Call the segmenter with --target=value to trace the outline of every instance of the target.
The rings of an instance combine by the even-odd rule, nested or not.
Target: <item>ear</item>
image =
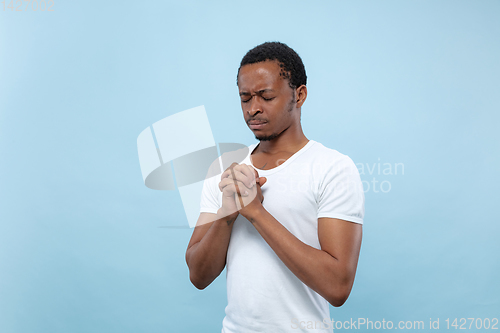
[[[307,89],[305,85],[302,85],[297,88],[296,89],[296,103],[297,103],[296,107],[299,108],[302,106],[305,101],[307,97]]]

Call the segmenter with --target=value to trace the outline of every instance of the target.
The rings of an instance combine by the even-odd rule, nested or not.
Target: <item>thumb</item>
[[[265,177],[259,177],[257,181],[258,183],[261,187],[267,182],[267,178]]]

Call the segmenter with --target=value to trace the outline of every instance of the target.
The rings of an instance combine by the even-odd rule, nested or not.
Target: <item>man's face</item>
[[[245,65],[240,68],[238,79],[238,85],[242,108],[245,120],[257,139],[261,141],[271,140],[277,137],[300,119],[295,108],[295,90],[290,87],[288,80],[280,76],[281,68],[277,61],[268,61]]]

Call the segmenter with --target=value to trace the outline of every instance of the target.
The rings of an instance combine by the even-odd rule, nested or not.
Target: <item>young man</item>
[[[192,283],[199,289],[205,288],[227,267],[227,288],[228,302],[221,332],[293,332],[300,331],[331,332],[329,305],[341,306],[349,296],[354,280],[361,243],[364,211],[364,194],[358,171],[349,157],[305,137],[300,122],[301,108],[307,96],[305,67],[297,53],[283,43],[272,42],[260,45],[249,51],[242,60],[237,77],[237,81],[244,119],[259,142],[249,147],[248,156],[239,164],[234,163],[219,177],[212,177],[205,181],[202,197],[200,218],[188,246],[186,257]]]

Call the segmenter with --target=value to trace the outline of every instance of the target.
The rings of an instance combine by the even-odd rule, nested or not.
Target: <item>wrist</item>
[[[219,208],[216,214],[216,220],[220,220],[226,222],[228,225],[235,221],[239,214],[239,212],[229,213],[225,212],[222,207],[220,208]]]
[[[249,207],[240,211],[241,215],[245,217],[248,220],[253,223],[257,221],[261,220],[261,218],[267,211],[260,202],[259,204],[252,206]]]

